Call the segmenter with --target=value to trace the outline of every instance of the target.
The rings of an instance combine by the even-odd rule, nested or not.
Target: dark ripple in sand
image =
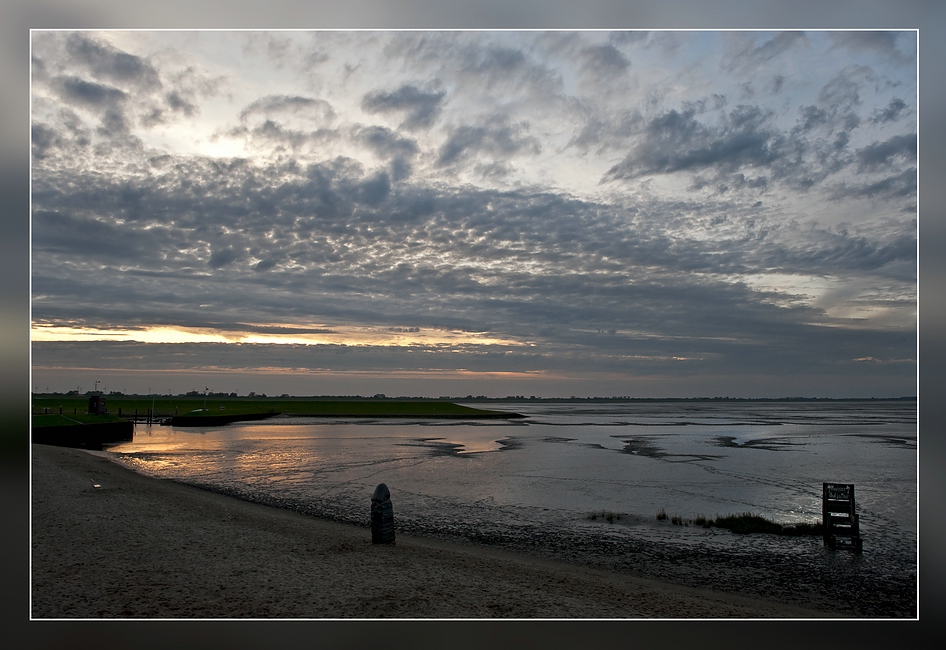
[[[715,438],[715,446],[744,449],[760,449],[772,451],[788,451],[792,447],[803,447],[804,443],[791,441],[790,439],[776,438],[768,438],[749,440],[741,444],[736,442],[736,437],[730,436],[719,436]]]
[[[447,442],[437,438],[427,439],[421,438],[411,442],[397,443],[396,446],[405,447],[418,447],[426,449],[432,456],[454,456],[459,457],[463,455],[464,445],[460,444]]]
[[[917,443],[915,438],[905,437],[896,437],[887,435],[875,434],[844,434],[853,437],[858,437],[867,439],[871,442],[881,444],[887,447],[896,448],[901,448],[915,452]]]
[[[672,454],[657,446],[647,438],[620,438],[625,445],[621,452],[629,454],[663,460],[670,462],[682,462],[709,461],[721,458],[724,456],[705,454]]]
[[[505,451],[518,450],[523,447],[523,443],[521,439],[516,438],[512,437],[508,437],[497,441],[500,446],[499,451]]]

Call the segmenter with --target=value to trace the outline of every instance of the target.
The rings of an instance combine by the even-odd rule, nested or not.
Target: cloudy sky
[[[916,394],[917,242],[917,83],[916,32],[247,31],[32,32],[32,361],[34,389],[68,390],[102,381],[108,390],[177,392],[195,389],[312,394],[612,396],[895,396]]]

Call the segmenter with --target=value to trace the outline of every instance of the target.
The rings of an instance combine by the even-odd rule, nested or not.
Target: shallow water
[[[183,481],[256,501],[362,525],[369,523],[370,496],[379,482],[390,487],[398,531],[520,546],[560,547],[565,555],[576,549],[651,543],[704,552],[751,553],[764,552],[820,558],[810,571],[822,571],[848,561],[825,554],[820,538],[791,538],[767,535],[736,536],[726,531],[674,524],[656,519],[658,510],[683,519],[750,512],[784,523],[820,522],[822,482],[854,483],[864,545],[861,570],[881,580],[885,574],[915,579],[917,523],[917,455],[916,402],[639,402],[604,404],[512,404],[500,406],[529,417],[511,421],[323,420],[284,417],[212,428],[138,427],[134,442],[111,447],[110,453],[121,462],[147,474]],[[611,523],[588,515],[601,510],[621,515]],[[613,562],[625,562],[621,551],[611,550]]]

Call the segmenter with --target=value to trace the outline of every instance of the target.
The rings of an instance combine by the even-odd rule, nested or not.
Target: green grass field
[[[169,397],[151,398],[133,396],[106,396],[107,414],[117,416],[120,408],[122,417],[133,417],[136,411],[139,417],[144,417],[153,404],[155,417],[162,418],[176,415],[196,417],[269,413],[338,417],[479,417],[501,414],[514,417],[514,414],[472,408],[443,401],[352,400],[309,400],[302,398],[238,398]],[[38,395],[33,397],[32,410],[35,426],[37,417],[52,417],[43,414],[45,410],[58,416],[61,407],[63,417],[78,419],[88,409],[88,397]]]
[[[92,415],[80,412],[73,415],[71,409],[68,413],[64,410],[62,415],[58,414],[58,407],[55,413],[44,414],[40,413],[34,413],[32,420],[32,427],[67,426],[72,426],[82,424],[93,424],[120,421],[124,420],[116,415]]]

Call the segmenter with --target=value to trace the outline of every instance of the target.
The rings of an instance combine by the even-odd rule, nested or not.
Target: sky
[[[31,361],[33,390],[89,390],[97,380],[108,390],[140,393],[199,390],[327,395],[737,397],[893,397],[917,394],[917,38],[916,31],[103,31],[33,31],[31,35]]]

